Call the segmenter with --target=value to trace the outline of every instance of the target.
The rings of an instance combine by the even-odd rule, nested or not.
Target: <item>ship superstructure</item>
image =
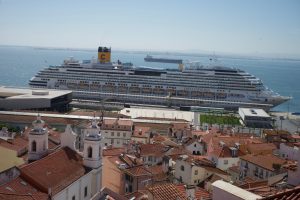
[[[111,62],[111,49],[104,47],[98,47],[98,59],[91,60],[87,60],[80,62],[72,58],[64,61],[61,66],[51,66],[44,69],[39,72],[29,81],[29,85],[34,88],[45,88],[69,90],[73,90],[73,97],[77,99],[82,99],[115,101],[125,103],[160,105],[169,106],[190,106],[219,107],[227,109],[236,109],[239,107],[256,107],[268,109],[287,101],[290,97],[284,97],[266,88],[263,84],[261,80],[246,72],[238,69],[220,66],[203,66],[196,62],[186,63],[177,69],[160,69],[130,66],[123,64],[119,61],[115,63]]]

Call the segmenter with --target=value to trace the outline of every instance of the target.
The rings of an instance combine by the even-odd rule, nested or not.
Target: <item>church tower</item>
[[[48,151],[48,132],[47,128],[43,127],[45,126],[45,123],[42,119],[41,121],[41,117],[38,113],[37,119],[36,120],[32,122],[33,128],[29,133],[28,139],[29,139],[28,158],[29,161],[34,161],[39,159],[47,155]]]
[[[92,189],[94,191],[100,191],[102,185],[101,181],[102,177],[102,156],[101,141],[102,139],[99,126],[98,127],[98,122],[96,119],[95,114],[90,125],[85,131],[84,138],[84,139],[83,162],[84,166],[91,168],[94,170],[94,175],[93,179],[95,184]]]
[[[101,166],[102,164],[102,155],[101,142],[102,136],[101,138],[100,128],[98,125],[98,120],[97,122],[95,115],[92,120],[91,125],[85,130],[84,139],[84,165],[91,168],[97,168]]]

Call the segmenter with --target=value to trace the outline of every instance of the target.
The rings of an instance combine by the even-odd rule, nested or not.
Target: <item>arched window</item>
[[[181,171],[184,171],[184,166],[182,164],[180,168],[181,168]]]
[[[36,141],[33,141],[31,145],[31,148],[32,152],[36,152]]]
[[[99,148],[99,157],[101,157],[101,145]]]
[[[88,147],[87,152],[88,150],[88,158],[92,158],[92,153],[93,155],[92,148],[93,147]]]

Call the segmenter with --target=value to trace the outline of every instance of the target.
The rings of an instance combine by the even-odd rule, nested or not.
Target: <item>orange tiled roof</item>
[[[127,200],[127,198],[113,191],[106,187],[105,187],[101,189],[101,192],[100,199],[105,199],[107,200],[109,198],[117,200]]]
[[[239,187],[243,189],[257,188],[258,187],[264,186],[268,186],[268,181],[266,180],[254,180],[256,181],[251,181],[244,183],[242,183],[242,184],[237,187]]]
[[[115,147],[113,148],[111,148],[103,149],[102,154],[104,156],[118,156],[126,151],[124,147],[117,148]]]
[[[252,143],[251,144],[247,144],[244,149],[247,150],[243,153],[248,154],[248,153],[251,154],[255,154],[253,155],[262,154],[272,154],[274,150],[278,149],[277,148],[276,145],[275,145],[272,143],[262,143],[258,144]]]
[[[196,187],[195,190],[195,198],[198,200],[205,199],[209,199],[211,196],[209,192],[202,188],[198,187]],[[184,194],[186,197],[186,188],[185,188],[186,186],[182,184],[180,185],[176,185],[176,186],[180,192]]]
[[[87,173],[88,169],[85,168],[82,163],[83,160],[81,156],[74,151],[67,147],[65,147],[43,158],[32,163],[26,165],[20,168],[21,173],[21,177],[26,180],[30,180],[33,185],[37,186],[40,190],[44,192],[48,192],[48,188],[51,188],[52,194],[56,194],[76,180],[82,176]]]
[[[0,146],[5,147],[5,148],[19,152],[20,151],[27,150],[28,143],[28,139],[27,141],[24,137],[20,137],[18,136],[16,137],[10,142],[0,139]]]
[[[172,129],[176,130],[174,131],[179,130],[186,130],[190,129],[189,123],[172,123]]]
[[[295,187],[297,188],[292,189],[282,192],[260,199],[263,200],[299,200],[300,198],[300,187]]]
[[[163,154],[165,151],[165,146],[161,144],[143,144],[140,146],[141,152],[141,156],[152,155],[159,156],[163,156]]]
[[[250,154],[240,157],[240,159],[247,161],[254,164],[271,171],[274,171],[273,164],[278,164],[282,165],[286,163],[286,161],[280,158],[273,155],[251,155]]]
[[[135,137],[148,137],[148,132],[150,131],[150,127],[140,126],[135,126],[135,129],[132,136]]]
[[[48,197],[47,193],[44,193],[40,191],[36,188],[34,187],[23,179],[19,177],[16,178],[9,182],[0,186],[0,199],[18,199],[16,200],[22,199],[26,200],[27,199],[37,199],[41,200],[48,199]]]
[[[104,119],[104,123],[102,124],[107,125],[114,125],[114,124],[122,126],[131,126],[133,125],[133,121],[131,120],[114,119]]]
[[[228,170],[232,171],[239,174],[240,173],[240,169],[239,166],[231,166],[233,167],[229,167]]]
[[[157,123],[141,122],[135,122],[134,125],[137,126],[143,126],[150,127],[151,131],[158,131],[167,132],[169,130],[170,126],[170,124],[166,123]]]
[[[178,199],[183,200],[187,200],[186,196],[173,184],[171,183],[165,183],[163,184],[158,184],[152,185],[147,188],[148,191],[153,195],[154,199],[159,200],[176,200]]]
[[[136,166],[125,169],[124,170],[125,173],[130,175],[133,176],[137,177],[142,176],[152,176],[152,174],[145,166],[141,165],[137,166]]]

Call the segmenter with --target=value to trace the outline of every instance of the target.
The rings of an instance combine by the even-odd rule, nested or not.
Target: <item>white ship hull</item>
[[[238,107],[256,107],[269,109],[282,103],[288,100],[288,97],[283,97],[265,88],[259,79],[241,70],[223,67],[205,67],[197,65],[191,66],[182,70],[162,70],[147,68],[140,68],[126,67],[120,64],[107,63],[103,64],[95,62],[86,63],[82,64],[73,60],[66,62],[61,66],[53,67],[49,67],[41,71],[34,77],[30,80],[29,85],[35,88],[44,88],[72,90],[74,98],[83,99],[115,101],[127,103],[149,104],[171,106],[193,106],[220,107],[228,109],[238,109]]]

